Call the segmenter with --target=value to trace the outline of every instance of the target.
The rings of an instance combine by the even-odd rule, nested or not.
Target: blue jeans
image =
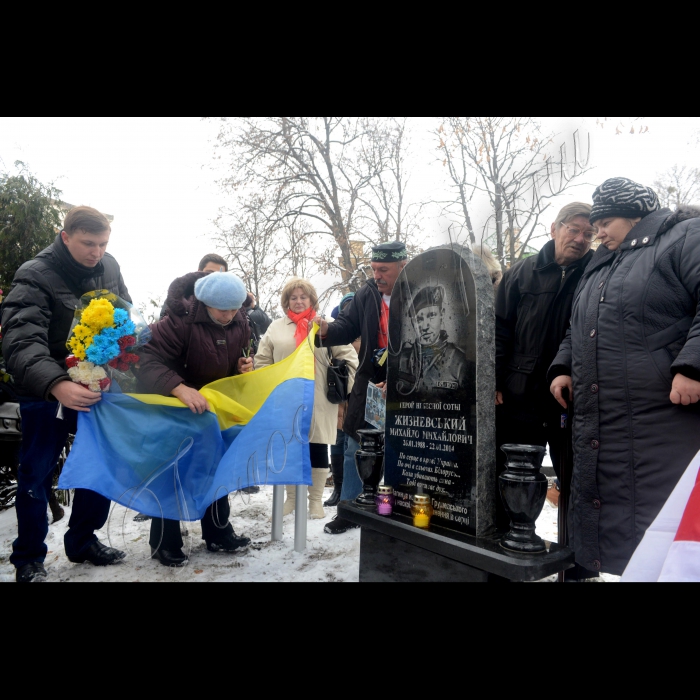
[[[45,542],[49,530],[47,510],[58,460],[70,434],[75,434],[77,427],[77,413],[64,408],[64,421],[57,418],[59,404],[36,400],[22,400],[20,405],[23,437],[18,475],[18,489],[15,508],[18,522],[18,537],[13,546],[13,552],[10,561],[18,569],[30,563],[43,563],[48,552]],[[69,529],[65,536],[65,549],[69,558],[77,558],[98,539],[93,532],[102,528],[107,521],[111,505],[109,500],[91,491],[76,490]]]
[[[343,456],[344,458],[347,448],[347,442],[349,438],[342,430],[337,430],[337,439],[336,444],[331,446],[331,456]]]
[[[353,437],[347,436],[347,446],[345,454],[344,471],[344,478],[341,496],[341,501],[353,501],[361,495],[364,489],[363,485],[358,473],[355,457],[356,453],[360,450],[360,445]]]

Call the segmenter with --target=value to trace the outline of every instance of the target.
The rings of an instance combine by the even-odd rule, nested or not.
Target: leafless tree
[[[220,153],[230,161],[231,174],[222,184],[229,190],[238,191],[251,188],[266,200],[274,199],[277,204],[269,224],[277,227],[284,222],[294,222],[297,232],[303,230],[305,236],[315,236],[320,240],[315,261],[324,272],[338,274],[344,288],[357,291],[364,280],[366,265],[366,244],[404,235],[405,160],[404,155],[405,122],[400,119],[388,126],[383,117],[211,117],[220,120],[218,142]],[[306,228],[298,228],[301,221]]]
[[[700,203],[700,169],[683,166],[674,166],[655,181],[654,185],[663,206],[674,210],[683,205]]]
[[[363,151],[362,156],[377,175],[370,183],[370,196],[363,196],[362,201],[366,208],[360,215],[370,223],[370,228],[373,232],[369,240],[372,244],[385,243],[393,240],[407,242],[413,238],[419,227],[417,206],[409,204],[407,194],[410,183],[410,169],[407,163],[412,153],[411,131],[408,117],[388,117],[382,122],[376,122],[373,138],[368,141],[369,149]]]
[[[557,148],[553,134],[543,134],[541,125],[532,117],[441,117],[436,133],[439,151],[448,175],[448,184],[453,196],[442,202],[444,214],[454,217],[473,245],[486,244],[493,248],[503,269],[522,258],[533,240],[543,233],[542,218],[551,205],[551,201],[569,189],[586,170],[588,162],[588,148],[575,133],[571,150],[564,144]],[[477,218],[487,209],[486,224],[479,230],[476,224]]]
[[[221,249],[226,251],[231,271],[239,275],[244,281],[248,290],[255,295],[259,306],[271,316],[278,316],[279,297],[286,280],[293,276],[302,276],[305,272],[305,262],[300,260],[299,252],[304,250],[306,234],[299,226],[298,222],[289,221],[276,215],[277,202],[271,202],[258,195],[235,200],[233,205],[222,209],[217,220],[218,233],[215,239]]]

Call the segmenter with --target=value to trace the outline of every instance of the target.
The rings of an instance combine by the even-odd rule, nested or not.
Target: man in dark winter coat
[[[102,397],[71,381],[64,362],[69,353],[66,344],[81,295],[94,290],[107,290],[131,302],[116,260],[106,252],[111,230],[108,220],[96,210],[86,207],[78,207],[67,214],[63,230],[52,245],[20,268],[2,307],[3,353],[20,399],[23,437],[16,507],[18,522],[18,538],[14,543],[11,561],[17,570],[17,581],[21,583],[42,582],[47,578],[44,563],[47,552],[45,541],[48,531],[47,511],[55,468],[69,436],[77,431],[77,412],[88,412]],[[124,560],[124,553],[102,546],[94,533],[106,524],[111,502],[92,491],[78,490],[75,496],[70,528],[65,537],[66,554],[71,562],[107,566]]]
[[[363,486],[357,473],[355,455],[360,448],[358,431],[367,427],[365,419],[368,387],[370,383],[384,382],[386,377],[386,352],[388,348],[389,316],[392,292],[397,281],[408,260],[406,246],[401,243],[388,243],[373,249],[372,266],[374,278],[363,287],[334,323],[328,324],[322,317],[316,320],[322,328],[316,343],[326,346],[350,345],[360,337],[362,341],[360,363],[345,420],[344,431],[349,436],[344,469],[342,501],[354,500],[363,492]],[[324,529],[327,534],[336,535],[346,532],[355,526],[337,517]]]
[[[255,350],[256,352],[260,341],[266,333],[272,323],[271,319],[263,310],[258,307],[256,298],[252,293],[248,293],[247,299],[244,303],[244,308],[248,316],[249,322],[254,336],[255,344]]]
[[[572,203],[561,211],[551,229],[552,240],[546,244],[540,253],[513,266],[506,274],[498,290],[496,310],[497,380],[497,433],[499,474],[505,470],[506,457],[500,448],[506,444],[531,444],[545,447],[549,444],[555,470],[559,475],[559,447],[562,437],[562,409],[550,394],[547,372],[568,329],[575,290],[592,257],[591,246],[597,235],[589,220],[592,206],[582,203]],[[499,526],[508,527],[509,523],[505,511],[499,512]]]
[[[575,465],[573,475],[571,536],[578,563],[586,568],[621,576],[640,542],[700,449],[700,319],[700,208],[683,208],[675,213],[661,207],[654,191],[620,177],[605,183],[596,191],[591,221],[597,225],[602,244],[584,275],[573,308],[571,328],[549,372],[554,396],[563,403],[562,390],[573,388]]]

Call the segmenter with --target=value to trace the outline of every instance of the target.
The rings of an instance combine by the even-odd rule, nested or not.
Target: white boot
[[[318,520],[325,519],[326,515],[323,506],[324,495],[326,482],[330,473],[330,469],[312,469],[312,474],[313,484],[309,489],[309,513],[312,520]]]
[[[296,486],[286,486],[287,495],[287,499],[284,505],[283,516],[286,517],[290,515],[295,512],[296,506]]]

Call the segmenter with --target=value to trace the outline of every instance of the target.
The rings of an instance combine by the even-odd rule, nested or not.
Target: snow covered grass
[[[190,565],[183,569],[171,570],[150,559],[149,535],[150,523],[133,523],[134,513],[121,507],[115,508],[105,529],[98,534],[102,542],[126,551],[128,555],[127,561],[117,566],[101,569],[86,565],[77,566],[70,563],[65,556],[63,541],[70,516],[70,508],[66,508],[66,517],[59,523],[51,525],[47,542],[49,550],[46,566],[51,582],[147,582],[170,583],[193,582],[207,583],[260,582],[289,583],[295,582],[334,583],[359,583],[360,530],[351,531],[342,536],[332,537],[323,533],[324,526],[336,513],[336,509],[326,509],[326,521],[308,521],[308,546],[304,554],[294,552],[294,515],[286,518],[284,542],[271,543],[272,488],[263,488],[260,494],[249,496],[241,494],[232,497],[232,522],[237,533],[253,539],[253,545],[246,551],[232,555],[208,553],[202,540],[200,523],[188,523],[189,536],[185,538],[185,550],[190,552]],[[0,582],[13,582],[16,572],[9,561],[16,532],[16,519],[14,509],[0,513]],[[538,524],[538,534],[546,540],[557,541],[557,510],[547,503]],[[603,577],[607,581],[617,581],[616,577]],[[546,582],[557,581],[555,577]]]

